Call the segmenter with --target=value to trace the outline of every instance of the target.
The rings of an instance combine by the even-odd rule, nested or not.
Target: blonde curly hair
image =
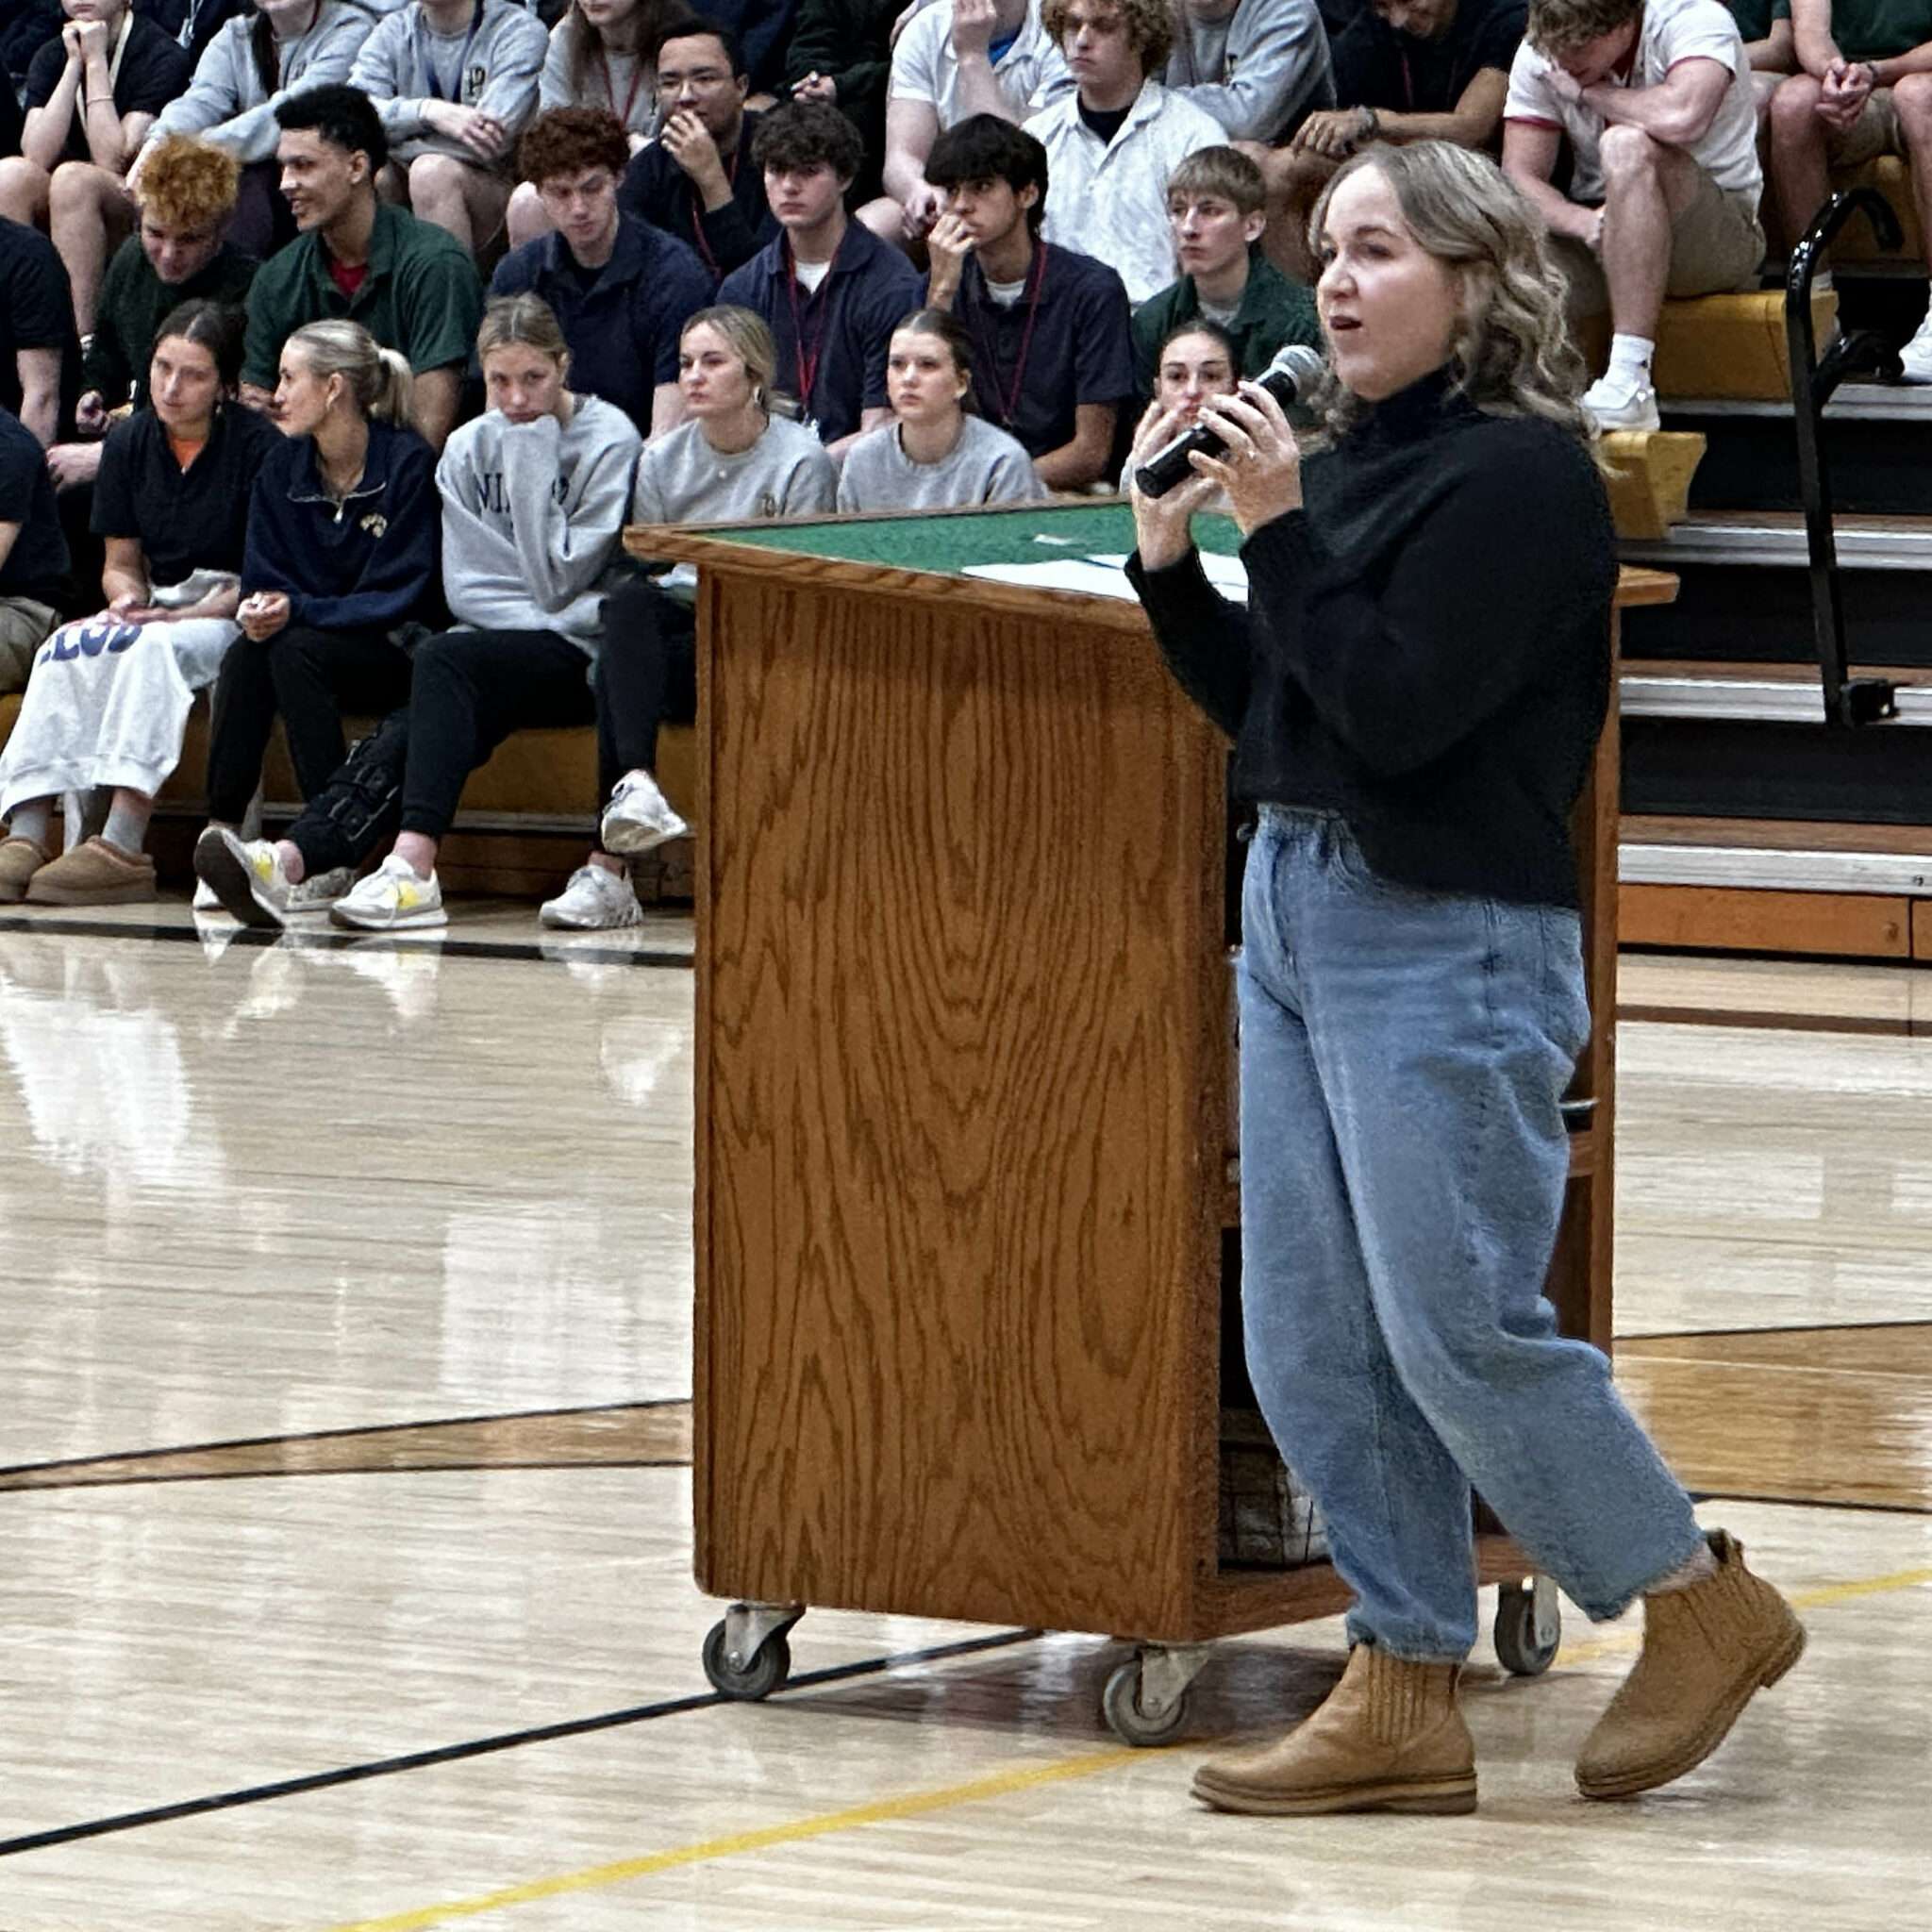
[[[235,208],[239,191],[240,164],[232,154],[185,134],[162,136],[147,152],[132,194],[142,211],[167,227],[191,229],[210,227],[228,219]]]
[[[1376,169],[1392,188],[1404,220],[1418,244],[1458,275],[1463,297],[1449,364],[1455,390],[1489,415],[1541,418],[1561,426],[1594,447],[1597,431],[1577,401],[1588,380],[1583,358],[1571,339],[1565,315],[1565,278],[1548,248],[1544,228],[1524,198],[1490,158],[1448,142],[1426,141],[1397,146],[1376,144],[1354,156],[1333,176],[1309,217],[1309,245],[1316,254],[1328,208],[1340,185],[1365,168]],[[1347,432],[1368,407],[1339,384],[1330,370],[1309,403],[1330,436]]]
[[[1168,0],[1099,0],[1121,17],[1129,42],[1141,57],[1144,75],[1157,76],[1166,64],[1174,45],[1175,25],[1174,12]],[[1071,0],[1045,0],[1041,10],[1041,25],[1057,46],[1063,46]]]

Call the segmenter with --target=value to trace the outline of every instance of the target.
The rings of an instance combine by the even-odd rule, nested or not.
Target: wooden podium
[[[707,1647],[707,1669],[727,1695],[765,1695],[790,1669],[785,1632],[804,1605],[1126,1635],[1165,1650],[1341,1609],[1349,1594],[1325,1562],[1276,1573],[1224,1568],[1217,1555],[1222,1230],[1232,1222],[1230,978],[1224,924],[1227,745],[1168,677],[1139,605],[962,577],[963,562],[1130,550],[1126,509],[1111,506],[630,534],[635,553],[699,564],[694,1476],[696,1578],[707,1592],[741,1600]],[[1567,1330],[1608,1342],[1616,798],[1614,726],[1581,821],[1596,1038],[1578,1080],[1574,1183],[1550,1285]],[[1170,1736],[1195,1660],[1170,1674],[1171,1698],[1127,1680],[1123,1735]],[[1501,1537],[1480,1538],[1481,1575],[1514,1586],[1518,1637],[1535,1607],[1523,1557]],[[1669,578],[1628,584],[1630,601],[1669,595]]]

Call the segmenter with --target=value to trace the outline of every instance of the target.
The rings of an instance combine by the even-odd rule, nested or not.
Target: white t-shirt
[[[1733,78],[1709,128],[1688,151],[1723,191],[1758,200],[1763,183],[1757,150],[1755,96],[1743,42],[1734,17],[1721,0],[1645,0],[1631,73],[1610,83],[1640,91],[1659,85],[1675,65],[1691,58],[1710,58],[1730,69]],[[1569,196],[1582,205],[1601,202],[1605,192],[1598,148],[1606,124],[1600,113],[1559,93],[1550,80],[1554,64],[1525,40],[1519,46],[1510,74],[1505,119],[1532,122],[1560,129],[1569,137],[1576,158]]]
[[[950,0],[941,0],[919,10],[903,31],[891,58],[890,97],[924,101],[933,105],[942,130],[965,117],[966,107],[959,97],[958,63],[951,41],[954,12]],[[1040,0],[1028,0],[1026,16],[1013,42],[992,67],[995,77],[1011,110],[1024,115],[1071,89],[1073,83],[1059,51],[1040,22]]]

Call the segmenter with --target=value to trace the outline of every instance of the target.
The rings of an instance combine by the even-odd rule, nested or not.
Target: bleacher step
[[[1625,669],[1620,675],[1620,705],[1625,719],[1680,720],[1706,724],[1735,723],[1828,726],[1817,671],[1799,665],[1695,668],[1645,665],[1639,669]],[[1921,673],[1882,672],[1896,687],[1897,716],[1867,729],[1932,726],[1932,680],[1915,683],[1900,680]]]
[[[1699,513],[1680,522],[1660,538],[1624,541],[1619,553],[1625,561],[1677,571],[1698,567],[1807,569],[1808,552],[1804,518],[1797,512]],[[1932,571],[1932,519],[1897,515],[1840,515],[1833,521],[1839,564],[1849,570]]]

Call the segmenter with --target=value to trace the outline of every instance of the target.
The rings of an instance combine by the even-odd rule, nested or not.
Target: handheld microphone
[[[1175,437],[1135,471],[1135,481],[1143,495],[1158,498],[1196,475],[1189,459],[1194,451],[1217,458],[1227,448],[1224,440],[1216,429],[1203,423]],[[1325,366],[1321,354],[1304,344],[1289,344],[1280,351],[1258,379],[1258,386],[1269,392],[1284,409],[1295,404],[1321,375]]]

